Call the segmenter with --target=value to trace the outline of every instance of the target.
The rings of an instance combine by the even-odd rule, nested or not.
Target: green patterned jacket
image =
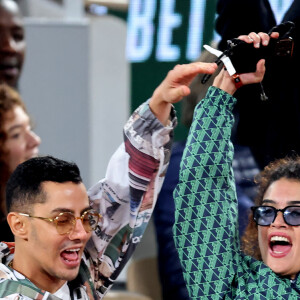
[[[237,200],[233,173],[231,168],[233,156],[233,146],[230,141],[231,130],[234,122],[232,112],[236,99],[218,88],[210,87],[205,99],[200,102],[195,111],[193,121],[181,163],[179,183],[174,192],[176,211],[174,229],[175,241],[183,269],[184,276],[191,299],[300,299],[300,275],[293,281],[277,275],[263,263],[243,254],[240,250],[237,221]]]

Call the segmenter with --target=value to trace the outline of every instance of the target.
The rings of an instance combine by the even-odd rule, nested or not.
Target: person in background
[[[182,270],[175,246],[172,230],[174,224],[175,218],[174,214],[175,210],[175,206],[173,196],[174,189],[179,181],[179,175],[180,163],[185,145],[185,141],[178,141],[174,143],[170,160],[170,164],[167,171],[165,180],[158,199],[154,212],[153,220],[157,243],[157,247],[158,269],[161,286],[163,300],[189,300],[188,292],[183,277]]]
[[[24,62],[26,47],[23,19],[18,4],[12,0],[0,0],[0,82],[1,86],[0,97],[0,225],[1,227],[0,240],[13,241],[13,236],[6,220],[5,193],[5,187],[9,176],[17,165],[17,161],[22,162],[36,155],[40,141],[40,138],[32,132],[29,117],[24,104],[18,93],[8,87],[9,86],[17,89]],[[10,129],[12,127],[15,135]]]
[[[300,117],[300,108],[299,110],[300,96],[299,85],[296,77],[286,75],[293,74],[298,71],[299,65],[299,58],[298,49],[300,28],[298,24],[298,20],[300,16],[300,0],[294,0],[284,15],[283,19],[279,23],[289,21],[295,22],[295,27],[292,33],[294,40],[294,46],[292,58],[278,57],[266,60],[266,73],[262,84],[268,100],[262,101],[260,96],[261,92],[261,88],[259,84],[248,86],[238,90],[235,96],[238,100],[237,104],[234,109],[235,121],[232,138],[235,145],[248,148],[257,165],[259,170],[261,170],[272,161],[293,153],[300,154],[300,141],[295,136],[300,136],[300,127],[298,121]],[[217,6],[216,31],[222,36],[218,46],[221,51],[225,50],[227,46],[227,40],[249,31],[260,32],[267,32],[277,25],[272,9],[268,0],[246,0],[242,2],[235,0],[219,0]],[[245,14],[240,13],[241,9],[245,9],[249,13]]]
[[[6,84],[2,83],[0,86],[0,209],[0,225],[1,229],[0,234],[0,241],[13,241],[13,236],[9,227],[7,224],[6,217],[7,214],[5,202],[5,190],[8,179],[11,174],[19,164],[29,159],[38,155],[38,148],[41,141],[39,137],[33,132],[32,127],[31,120],[27,112],[25,105],[17,91]]]
[[[0,83],[4,82],[13,87],[16,88],[18,87],[18,82],[21,74],[25,56],[26,45],[23,20],[17,3],[12,0],[0,0]]]
[[[273,70],[272,63],[266,62],[266,73],[263,82],[269,101],[262,101],[260,96],[261,92],[261,88],[260,84],[254,84],[244,87],[236,92],[235,97],[239,100],[233,110],[235,121],[231,138],[235,148],[233,165],[239,203],[239,215],[240,233],[242,234],[247,224],[249,209],[253,203],[256,193],[256,189],[253,181],[254,177],[265,165],[262,164],[262,155],[267,162],[266,157],[270,157],[270,153],[266,147],[262,147],[267,139],[274,135],[273,130],[265,120],[269,117],[268,109],[275,106],[274,93],[269,92],[269,87],[274,85],[274,80],[280,76],[278,70]],[[242,2],[235,0],[218,0],[216,10],[217,15],[215,29],[221,38],[216,47],[222,51],[227,50],[227,41],[232,39],[246,32],[269,32],[276,24],[275,17],[270,4],[268,0],[246,0]],[[206,93],[208,87],[213,83],[214,78],[213,75],[205,85],[201,83],[202,77],[198,76],[191,87],[192,91],[190,95],[183,101],[183,123],[189,127],[192,122],[194,108],[198,102],[202,100]],[[216,61],[216,56],[209,53],[205,54],[207,62]],[[248,14],[240,14],[241,9],[245,9]],[[289,69],[289,61],[285,68],[287,73]],[[275,61],[276,68],[279,67],[279,61]],[[283,86],[278,83],[278,90]],[[282,67],[286,60],[280,64]],[[219,70],[223,67],[220,65]]]

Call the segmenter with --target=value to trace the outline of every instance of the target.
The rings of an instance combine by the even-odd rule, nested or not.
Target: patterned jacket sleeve
[[[205,99],[200,102],[196,108],[193,121],[181,163],[180,177],[179,182],[174,192],[176,211],[174,229],[175,241],[183,269],[185,279],[191,299],[223,299],[226,292],[230,286],[237,269],[237,264],[239,256],[239,245],[237,227],[237,205],[233,173],[231,167],[233,156],[233,147],[230,141],[231,130],[233,123],[232,109],[236,100],[231,96],[218,88],[210,87]]]
[[[110,160],[105,177],[88,191],[92,207],[98,210],[103,217],[103,221],[97,228],[87,246],[86,257],[99,299],[105,294],[128,261],[141,238],[145,230],[151,215],[164,179],[170,156],[170,151],[173,138],[173,129],[177,122],[174,110],[172,109],[168,126],[164,127],[152,113],[147,102],[139,107],[132,115],[124,127],[124,143],[119,147]]]

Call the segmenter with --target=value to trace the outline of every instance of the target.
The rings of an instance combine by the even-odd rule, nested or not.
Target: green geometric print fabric
[[[300,287],[300,279],[293,282],[279,277],[261,262],[241,254],[238,233],[238,227],[237,204],[234,179],[232,170],[233,148],[230,138],[234,120],[232,112],[236,99],[220,89],[210,87],[205,99],[201,101],[195,109],[193,121],[181,163],[179,183],[174,191],[174,196],[176,208],[174,229],[173,227],[176,248],[177,248],[189,294],[191,299],[300,299],[300,295],[296,287]]]

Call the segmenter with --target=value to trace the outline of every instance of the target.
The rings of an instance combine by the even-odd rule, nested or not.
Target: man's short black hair
[[[19,165],[12,174],[7,183],[6,190],[6,203],[8,212],[15,211],[29,212],[33,204],[38,203],[43,203],[47,200],[41,184],[48,181],[62,183],[70,181],[77,184],[82,182],[82,180],[78,166],[74,162],[69,162],[50,156],[45,156],[41,157],[32,158]]]

